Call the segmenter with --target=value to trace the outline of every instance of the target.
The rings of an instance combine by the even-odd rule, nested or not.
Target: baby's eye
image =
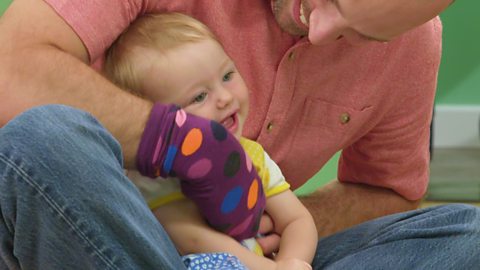
[[[227,73],[223,76],[222,80],[225,82],[229,81],[231,80],[233,75],[235,74],[233,73],[235,72],[231,71]]]
[[[192,105],[194,103],[200,103],[202,102],[207,98],[208,94],[207,92],[203,92],[198,95],[194,97],[195,98],[191,101]]]

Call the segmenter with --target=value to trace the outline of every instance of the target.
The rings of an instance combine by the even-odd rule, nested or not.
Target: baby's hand
[[[312,269],[311,265],[306,262],[299,259],[293,258],[288,258],[290,259],[285,259],[277,261],[276,262],[276,270],[312,270]]]

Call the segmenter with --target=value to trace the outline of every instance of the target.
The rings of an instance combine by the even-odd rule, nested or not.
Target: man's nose
[[[309,24],[309,41],[313,44],[318,45],[322,45],[331,43],[337,40],[342,37],[342,32],[347,28],[344,20],[342,16],[335,11],[331,10],[331,9],[327,11],[319,8],[317,8],[310,13]]]

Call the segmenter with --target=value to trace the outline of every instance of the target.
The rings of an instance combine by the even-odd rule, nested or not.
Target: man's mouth
[[[309,8],[309,3],[304,0],[271,0],[272,11],[273,11],[275,18],[282,29],[286,32],[292,35],[299,36],[304,36],[308,34]]]
[[[308,27],[309,25],[308,21],[306,17],[305,7],[304,6],[303,1],[300,1],[299,13],[299,17],[300,21],[304,26]]]
[[[304,0],[298,0],[293,2],[293,8],[292,12],[294,21],[295,21],[298,26],[299,27],[305,30],[308,30],[309,26],[308,17],[308,4],[307,2],[306,4]]]

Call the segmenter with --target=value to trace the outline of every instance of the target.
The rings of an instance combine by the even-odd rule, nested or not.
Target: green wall
[[[4,0],[0,1],[0,15],[3,14],[3,13],[7,7],[8,7],[12,0]]]
[[[436,104],[454,104],[467,105],[480,104],[480,16],[477,15],[480,10],[480,1],[476,0],[464,0],[462,1],[457,1],[441,15],[444,29],[443,34],[443,55],[440,70],[436,100]]]

